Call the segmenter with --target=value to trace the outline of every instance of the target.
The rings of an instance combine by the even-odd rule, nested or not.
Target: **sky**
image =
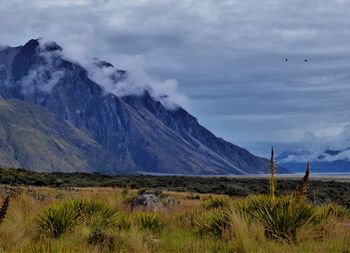
[[[100,0],[77,0],[73,1],[57,0],[0,0],[0,44],[14,46],[22,45],[30,39],[40,37],[56,42],[64,48],[66,56],[81,60],[85,57],[96,57],[110,62],[119,68],[125,69],[155,82],[161,91],[173,94],[178,103],[198,118],[199,122],[218,136],[246,148],[255,154],[267,156],[272,145],[276,148],[277,153],[292,149],[303,148],[315,149],[333,147],[350,148],[350,70],[350,2],[345,0],[251,0],[231,1],[189,0],[183,1],[151,0],[116,1]]]

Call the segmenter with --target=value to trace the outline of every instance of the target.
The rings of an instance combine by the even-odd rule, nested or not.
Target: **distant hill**
[[[118,173],[123,171],[186,174],[233,174],[268,173],[268,160],[253,155],[246,150],[217,137],[198,123],[197,119],[182,108],[169,109],[155,99],[147,89],[139,96],[134,95],[119,97],[104,90],[100,85],[89,78],[88,70],[76,63],[61,57],[62,48],[55,43],[40,44],[40,40],[31,40],[23,46],[6,48],[0,51],[0,119],[0,164],[26,168],[39,171],[63,171],[67,172],[78,171],[110,173]],[[109,80],[117,83],[129,77],[126,72],[115,68],[109,63],[100,61],[95,64],[102,71],[108,70]]]
[[[338,150],[326,150],[321,154],[317,155],[316,157],[310,152],[306,150],[294,152],[290,151],[280,154],[276,159],[278,164],[292,172],[305,172],[305,166],[307,161],[310,160],[311,164],[312,172],[317,173],[350,173],[350,162],[343,153],[349,151],[347,150],[342,151]]]

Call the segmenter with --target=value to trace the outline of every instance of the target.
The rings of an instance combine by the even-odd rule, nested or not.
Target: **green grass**
[[[135,216],[135,219],[137,224],[140,229],[153,231],[154,232],[159,232],[164,228],[165,224],[164,219],[159,213],[151,212],[137,212]]]
[[[226,211],[214,209],[204,213],[200,216],[198,218],[195,222],[195,230],[201,235],[208,235],[221,236],[225,229],[229,228],[231,224],[230,225],[230,220],[228,215]]]

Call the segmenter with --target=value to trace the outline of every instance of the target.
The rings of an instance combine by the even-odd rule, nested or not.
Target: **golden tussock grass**
[[[137,195],[137,191],[114,188],[74,188],[64,189],[40,187],[23,187],[20,194],[10,200],[8,209],[0,228],[0,252],[143,252],[288,252],[347,252],[350,248],[350,219],[349,212],[346,208],[331,204],[319,206],[313,206],[303,199],[297,201],[305,201],[311,218],[297,227],[295,237],[290,240],[283,233],[291,232],[280,227],[289,222],[282,220],[286,217],[291,217],[299,221],[294,215],[301,215],[293,209],[294,200],[290,200],[291,196],[275,196],[274,205],[271,204],[271,196],[262,195],[239,199],[233,199],[226,196],[199,194],[195,197],[190,193],[165,192],[163,193],[179,200],[180,204],[169,207],[159,212],[130,211],[127,200]],[[77,217],[72,225],[53,236],[45,232],[45,226],[41,227],[38,219],[44,215],[46,210],[55,207],[59,208],[55,215],[61,215],[61,206],[69,205],[70,201],[79,206]],[[264,213],[273,217],[273,222],[260,216]],[[57,223],[64,222],[59,217]],[[274,219],[279,220],[275,225]]]

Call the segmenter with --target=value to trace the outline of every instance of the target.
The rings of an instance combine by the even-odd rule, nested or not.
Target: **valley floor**
[[[312,206],[299,200],[296,212],[306,209],[304,213],[298,213],[298,218],[288,225],[288,221],[278,221],[279,216],[275,216],[273,228],[277,231],[269,231],[270,221],[262,220],[260,214],[251,209],[262,210],[260,204],[271,201],[269,196],[253,195],[246,197],[230,197],[226,195],[204,194],[197,194],[185,192],[159,191],[141,191],[128,188],[94,187],[81,188],[77,187],[56,188],[27,186],[17,187],[3,185],[0,189],[4,201],[6,196],[10,196],[8,209],[3,205],[0,211],[0,252],[144,252],[283,252],[287,253],[306,252],[350,252],[350,221],[349,210],[342,206],[331,204]],[[275,206],[288,204],[288,213],[293,207],[287,195],[274,199]],[[312,211],[312,219],[307,220],[294,230],[285,227],[293,226],[300,221],[301,217]],[[289,214],[291,219],[295,218],[294,213]]]

